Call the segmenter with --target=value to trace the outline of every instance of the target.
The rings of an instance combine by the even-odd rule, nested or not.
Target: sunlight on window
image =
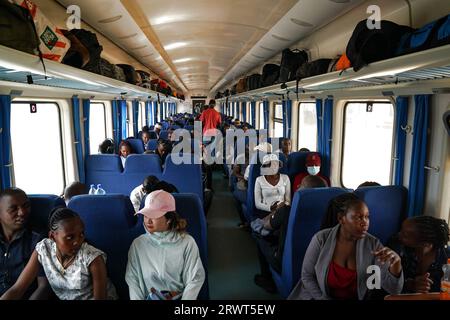
[[[90,154],[97,154],[99,145],[106,139],[106,134],[105,111],[105,105],[102,103],[91,103],[90,106],[89,132],[90,146]]]
[[[348,103],[345,110],[345,123],[344,146],[342,174],[342,182],[345,187],[355,189],[357,186],[365,181],[374,181],[384,185],[390,184],[393,135],[394,109],[392,104],[388,103]]]
[[[299,103],[299,118],[298,141],[298,149],[307,148],[311,151],[317,151],[317,135],[318,137],[317,128],[317,120],[316,103]]]
[[[274,132],[273,137],[277,137],[278,138],[283,137],[283,123],[281,123],[276,121],[275,123],[274,121]]]
[[[36,103],[36,113],[30,113],[31,107],[29,103],[12,103],[11,110],[11,134],[12,152],[14,167],[14,172],[15,186],[22,189],[28,194],[61,194],[65,185],[61,133],[59,108],[57,104],[53,103]]]
[[[264,129],[264,103],[262,102],[260,103],[259,104],[259,129]]]

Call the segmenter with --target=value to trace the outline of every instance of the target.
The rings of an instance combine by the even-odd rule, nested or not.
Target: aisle
[[[212,300],[225,299],[279,299],[279,295],[267,293],[262,289],[254,284],[253,279],[254,275],[259,272],[259,267],[255,242],[251,237],[250,233],[238,228],[239,218],[235,207],[233,198],[227,186],[228,180],[224,179],[221,172],[216,171],[213,176],[213,187],[215,191],[212,205],[207,218],[208,224],[208,261],[210,296]]]

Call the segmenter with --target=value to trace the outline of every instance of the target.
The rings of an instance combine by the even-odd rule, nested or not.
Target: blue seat
[[[152,175],[156,176],[159,179],[161,179],[162,175],[161,161],[159,156],[155,154],[141,154],[137,155],[132,155],[128,156],[125,165],[125,169],[122,177],[121,184],[122,191],[121,193],[125,194],[129,194],[136,186],[140,185],[147,176]]]
[[[386,244],[390,237],[399,231],[402,222],[406,216],[406,209],[407,189],[402,186],[379,186],[377,187],[365,187],[357,189],[354,193],[365,202],[368,207],[370,214],[370,218],[369,233],[379,238],[382,243]]]
[[[159,138],[162,139],[167,140],[168,138],[168,131],[166,130],[161,130],[160,135],[159,133]]]
[[[62,198],[55,195],[29,195],[28,197],[31,203],[31,209],[28,223],[31,227],[32,230],[46,237],[48,236],[48,230],[49,232],[48,223],[50,214],[53,209],[59,207],[66,207],[65,201]]]
[[[86,183],[88,186],[92,184],[98,185],[97,184],[101,183],[104,189],[109,193],[121,193],[122,188],[121,188],[120,184],[122,173],[122,166],[120,158],[118,155],[88,155],[86,162]]]
[[[255,153],[253,157],[250,161],[250,165],[248,181],[247,188],[247,201],[243,209],[244,214],[248,222],[252,221],[262,214],[260,210],[256,209],[255,204],[254,196],[255,192],[255,184],[256,180],[260,175],[261,160],[263,159],[264,153]]]
[[[184,128],[185,129],[189,131],[193,131],[194,130],[194,126],[192,125],[185,125]]]
[[[191,164],[184,164],[186,163],[177,164],[173,163],[172,155],[168,155],[166,159],[165,165],[163,173],[162,179],[172,184],[177,188],[180,193],[193,193],[198,195],[203,204],[203,190],[202,171],[201,164],[194,164],[194,158],[195,157],[191,156]]]
[[[289,176],[291,180],[291,183],[293,183],[295,176],[302,172],[306,172],[306,157],[308,156],[309,152],[294,152],[289,155],[287,163],[288,173]]]
[[[72,198],[68,207],[79,214],[85,225],[85,234],[88,243],[97,248],[105,252],[107,256],[107,266],[108,276],[115,286],[118,294],[121,299],[129,299],[129,291],[125,279],[125,275],[129,248],[136,235],[133,231],[135,227],[137,219],[134,215],[134,210],[129,198],[123,195],[112,194],[103,196],[95,195],[83,195]]]
[[[140,154],[144,153],[144,145],[142,140],[140,139],[128,139],[127,141],[131,144],[132,148],[132,153],[136,154]]]
[[[346,190],[339,188],[320,188],[318,189],[309,189],[299,190],[295,195],[292,203],[287,230],[282,261],[282,270],[281,275],[272,269],[272,275],[275,282],[282,297],[286,298],[290,293],[300,278],[304,256],[312,238],[320,229],[321,222],[326,213],[328,202],[333,198],[341,194],[346,193]]]
[[[148,141],[146,149],[147,150],[151,151],[155,151],[157,148],[157,139],[152,139]]]

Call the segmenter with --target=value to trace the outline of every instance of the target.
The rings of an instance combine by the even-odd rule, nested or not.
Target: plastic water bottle
[[[106,193],[106,192],[101,186],[101,184],[98,184],[97,187],[96,195],[105,195]]]
[[[443,271],[443,276],[441,282],[440,299],[443,300],[450,300],[450,259],[447,259],[447,264],[443,265],[442,269]]]
[[[87,194],[91,195],[95,195],[97,191],[94,184],[91,184],[90,187],[89,193]]]

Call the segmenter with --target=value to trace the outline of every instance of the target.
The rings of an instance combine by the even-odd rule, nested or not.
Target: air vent
[[[290,40],[277,35],[272,34],[272,37],[280,41],[283,41],[288,42],[292,40]]]
[[[146,58],[151,56],[155,54],[153,53],[152,53],[145,55],[141,56],[141,58]]]
[[[143,45],[138,47],[132,48],[130,49],[132,50],[138,50],[143,49],[147,47],[147,45]]]
[[[139,34],[135,33],[130,35],[119,37],[117,38],[123,40],[132,38],[137,36]]]
[[[254,57],[259,59],[263,59],[265,58],[254,54],[250,54]]]
[[[102,23],[103,24],[115,22],[121,19],[122,17],[122,15],[119,15],[105,19],[99,20],[98,23]]]
[[[305,21],[293,18],[291,18],[290,21],[300,26],[309,28],[313,27],[313,24],[306,22]]]
[[[337,3],[339,4],[348,3],[351,1],[349,0],[328,0],[331,2]]]
[[[276,50],[274,49],[269,48],[262,46],[260,46],[260,48],[265,50],[268,51],[273,52]]]

